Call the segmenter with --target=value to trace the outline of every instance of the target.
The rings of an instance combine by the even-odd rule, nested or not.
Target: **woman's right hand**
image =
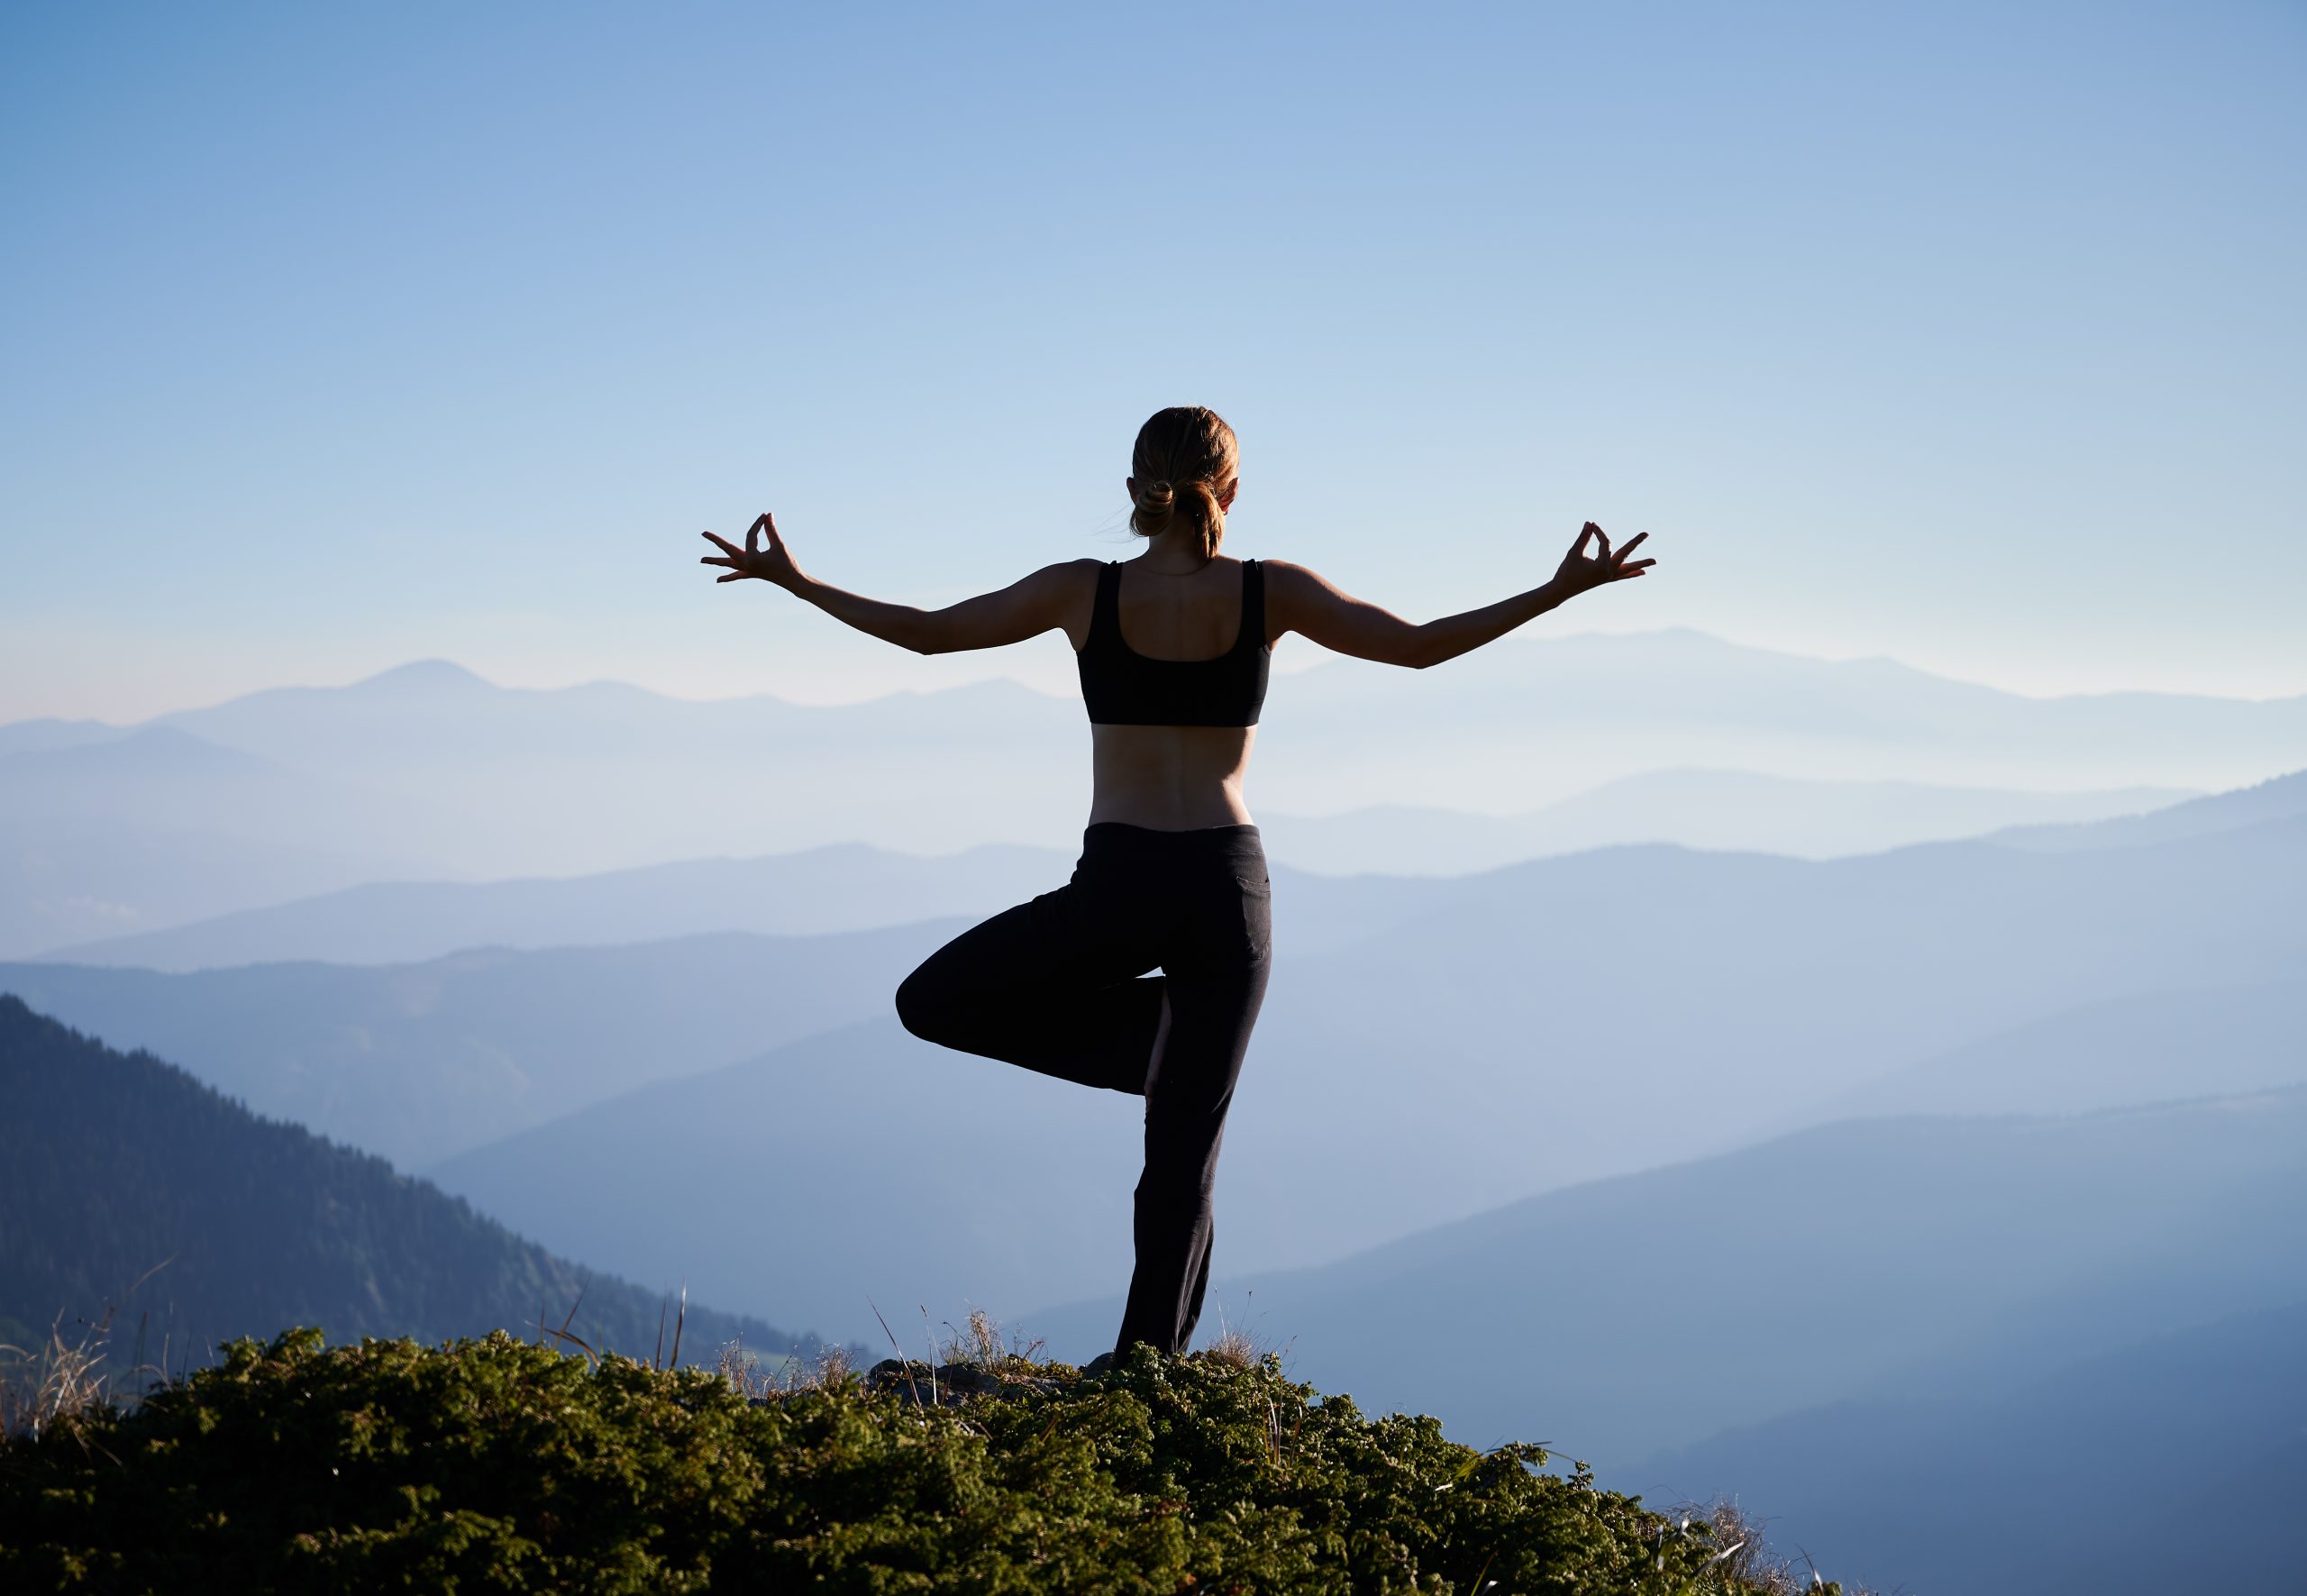
[[[724,554],[701,557],[700,563],[730,567],[729,573],[717,578],[716,584],[752,578],[789,588],[800,575],[774,524],[773,514],[763,512],[747,531],[745,545],[742,550],[708,530],[701,534],[724,551]],[[761,547],[761,539],[766,534],[767,548]]]

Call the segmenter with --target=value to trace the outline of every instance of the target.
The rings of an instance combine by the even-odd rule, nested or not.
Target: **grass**
[[[1807,1553],[1799,1551],[1792,1559],[1774,1551],[1764,1537],[1764,1520],[1746,1511],[1735,1498],[1716,1498],[1681,1503],[1669,1513],[1684,1525],[1703,1525],[1716,1548],[1712,1566],[1738,1588],[1764,1596],[1792,1596],[1828,1585]],[[1869,1587],[1843,1585],[1844,1596],[1878,1596]]]
[[[0,1587],[12,1591],[753,1591],[1152,1596],[1216,1592],[1666,1596],[1774,1591],[1704,1517],[1681,1521],[1599,1487],[1584,1465],[1556,1474],[1535,1445],[1476,1450],[1448,1441],[1432,1418],[1372,1415],[1284,1377],[1277,1355],[1161,1357],[1146,1347],[1103,1375],[1085,1376],[974,1316],[935,1347],[938,1400],[920,1400],[906,1378],[861,1373],[843,1356],[764,1359],[731,1342],[712,1371],[572,1348],[544,1322],[536,1343],[505,1335],[433,1345],[373,1339],[331,1348],[314,1329],[227,1345],[219,1362],[120,1403],[87,1386],[84,1361],[58,1364],[52,1389],[80,1391],[0,1441]]]
[[[1027,1342],[1013,1335],[1005,1338],[998,1324],[980,1309],[971,1309],[965,1324],[958,1329],[948,1324],[950,1334],[943,1348],[944,1361],[949,1364],[961,1364],[995,1373],[1008,1372],[1018,1365],[1032,1365],[1038,1360],[1046,1344],[1039,1339]]]
[[[1237,1368],[1247,1368],[1256,1365],[1270,1354],[1279,1358],[1286,1358],[1289,1348],[1287,1345],[1278,1346],[1248,1329],[1246,1324],[1229,1323],[1220,1304],[1217,1309],[1220,1324],[1220,1332],[1204,1350],[1206,1355]],[[1245,1321],[1249,1311],[1248,1303],[1254,1301],[1254,1292],[1245,1300]]]
[[[100,1321],[79,1321],[68,1339],[61,1316],[51,1325],[46,1338],[31,1346],[0,1343],[0,1439],[21,1437],[33,1441],[60,1423],[68,1426],[95,1410],[132,1407],[147,1383],[160,1377],[160,1369],[138,1361],[123,1366],[114,1359],[109,1340],[113,1314],[108,1310]]]

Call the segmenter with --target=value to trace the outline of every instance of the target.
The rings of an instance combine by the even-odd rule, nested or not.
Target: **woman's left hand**
[[[1655,558],[1631,561],[1627,558],[1649,534],[1641,532],[1614,553],[1608,538],[1600,526],[1591,521],[1585,523],[1576,542],[1563,561],[1553,580],[1565,598],[1607,583],[1640,577],[1646,569],[1656,563]],[[1600,540],[1599,552],[1591,558],[1584,552],[1589,538]]]

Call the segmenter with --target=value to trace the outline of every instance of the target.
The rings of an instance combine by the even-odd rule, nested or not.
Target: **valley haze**
[[[549,690],[499,689],[446,661],[424,661],[338,688],[282,688],[125,727],[41,720],[0,728],[0,957],[88,952],[187,969],[202,937],[141,944],[150,934],[376,885],[613,874],[725,855],[742,838],[748,857],[851,844],[931,855],[995,845],[1072,853],[1088,804],[1081,707],[1002,679],[830,707],[762,698],[687,702],[608,683]],[[1456,873],[1608,843],[1657,841],[1828,857],[2019,825],[2114,816],[2279,774],[2307,757],[2307,697],[2254,701],[2134,692],[2035,699],[1929,676],[1886,661],[1826,661],[1738,647],[1691,631],[1509,638],[1418,679],[1343,658],[1276,679],[1274,720],[1260,741],[1259,816],[1278,862],[1320,872]],[[453,913],[482,912],[478,936],[378,931],[366,959],[448,952],[491,935],[477,894]],[[660,929],[838,929],[837,922],[739,918],[726,888],[711,917],[653,918]],[[279,957],[290,943],[217,926],[218,959]],[[627,895],[644,925],[665,884],[629,879],[598,896]],[[329,958],[347,939],[323,932],[312,949]],[[1458,808],[1467,792],[1484,794],[1483,814]]]
[[[1303,807],[1258,810],[1273,859],[1276,975],[1229,1125],[1206,1337],[1235,1329],[1280,1351],[1292,1373],[1376,1407],[1436,1413],[1473,1445],[1543,1436],[1661,1500],[1737,1494],[1821,1555],[1946,1585],[2057,1591],[2072,1560],[2029,1532],[2039,1505],[2110,1537],[2122,1475],[2065,1440],[2129,1408],[2221,1463],[2194,1500],[2287,1501],[2307,1487],[2292,1337],[2306,1305],[2307,703],[2142,695],[2030,700],[1874,662],[1806,661],[1672,633],[1532,642],[1412,701],[1372,674],[1325,666],[1279,684],[1300,700],[1260,751]],[[922,1044],[896,1023],[890,994],[915,962],[973,920],[1065,880],[1078,832],[1079,708],[1004,682],[819,709],[761,698],[693,705],[614,686],[513,691],[436,661],[337,689],[283,689],[127,728],[41,722],[0,728],[0,825],[7,840],[0,991],[116,1048],[141,1048],[272,1119],[333,1139],[338,1182],[449,1227],[481,1291],[586,1289],[601,1333],[646,1338],[648,1286],[692,1291],[702,1327],[780,1344],[873,1345],[892,1303],[950,1329],[980,1309],[1068,1359],[1097,1352],[1117,1313],[1141,1133],[1131,1102]],[[277,1299],[214,1263],[136,1289],[42,1256],[24,1290],[141,1296],[144,1312],[269,1334]],[[381,1253],[351,1326],[432,1327],[450,1303],[410,1261]],[[105,1142],[87,1161],[147,1171],[144,1208],[189,1225],[210,1197],[168,1159]],[[1964,1516],[1964,1537],[1916,1539],[1883,1495]],[[344,1231],[283,1241],[322,1261],[369,1256],[341,1195]],[[1596,680],[1625,689],[1626,714],[1605,724],[1577,707]],[[1434,776],[1368,755],[1388,739],[1418,745]],[[39,1046],[100,1072],[122,1067],[35,1029]],[[1526,806],[1482,815],[1450,807],[1470,789]]]

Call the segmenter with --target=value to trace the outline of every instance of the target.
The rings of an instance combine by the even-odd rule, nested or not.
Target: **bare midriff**
[[[1256,726],[1093,725],[1093,797],[1088,823],[1117,822],[1160,830],[1183,830],[1253,822],[1242,792]]]

